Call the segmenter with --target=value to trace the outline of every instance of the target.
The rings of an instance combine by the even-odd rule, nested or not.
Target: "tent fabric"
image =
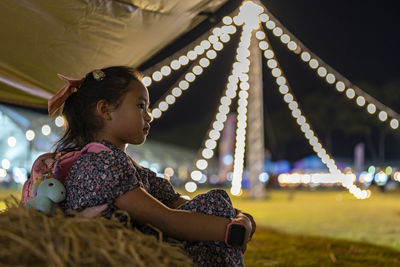
[[[48,99],[64,84],[55,74],[61,73],[67,76],[80,78],[93,69],[116,65],[139,66],[154,55],[164,47],[192,28],[204,18],[198,15],[202,12],[214,12],[228,0],[120,0],[60,0],[56,1],[42,0],[1,0],[0,5],[0,31],[1,37],[0,48],[0,101],[27,106],[46,108]]]

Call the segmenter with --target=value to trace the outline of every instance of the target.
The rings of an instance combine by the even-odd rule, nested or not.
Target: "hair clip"
[[[104,72],[100,69],[92,71],[93,78],[98,81],[99,81],[103,80],[106,76]]]

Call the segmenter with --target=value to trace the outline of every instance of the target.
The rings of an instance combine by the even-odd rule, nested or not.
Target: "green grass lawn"
[[[267,198],[261,201],[235,197],[232,198],[235,206],[248,212],[253,215],[258,225],[278,230],[285,233],[327,237],[346,240],[365,242],[388,247],[400,251],[400,193],[388,193],[384,194],[378,191],[374,191],[370,199],[360,200],[356,199],[346,191],[326,192],[317,191],[313,192],[307,191],[296,191],[292,192],[284,191],[271,191],[267,193]]]
[[[265,198],[261,200],[255,200],[244,197],[231,197],[235,207],[246,211],[253,215],[258,225],[257,231],[245,255],[246,266],[400,266],[400,193],[382,193],[378,191],[373,191],[372,198],[365,200],[358,200],[345,191],[268,191]],[[19,191],[4,191],[0,192],[0,198],[6,196],[11,193],[19,197]]]

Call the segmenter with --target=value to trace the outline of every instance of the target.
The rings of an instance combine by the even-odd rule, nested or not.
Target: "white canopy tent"
[[[107,66],[118,65],[138,66],[150,58],[163,48],[204,20],[207,16],[201,14],[217,11],[227,0],[167,0],[61,0],[57,1],[41,0],[2,0],[0,4],[0,33],[2,37],[0,44],[0,101],[27,106],[46,108],[48,99],[64,84],[55,74],[60,73],[73,77],[79,77],[93,69]]]

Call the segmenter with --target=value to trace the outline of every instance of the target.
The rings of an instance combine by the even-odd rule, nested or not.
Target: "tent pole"
[[[264,184],[259,181],[259,175],[264,171],[264,137],[263,102],[263,98],[262,63],[262,57],[257,38],[254,36],[257,30],[253,30],[252,37],[249,48],[250,52],[249,81],[248,113],[247,126],[247,150],[246,157],[248,172],[251,183],[250,197],[259,198],[263,196],[264,192]]]

